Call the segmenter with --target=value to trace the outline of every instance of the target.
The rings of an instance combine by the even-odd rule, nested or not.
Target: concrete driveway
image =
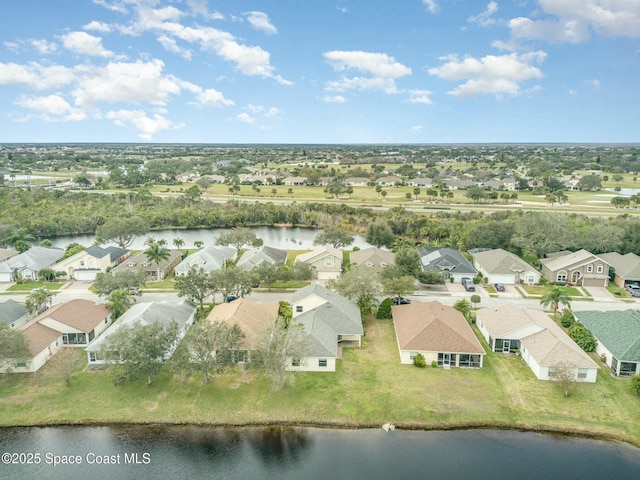
[[[620,300],[616,296],[612,295],[605,287],[583,287],[583,289],[590,293],[593,298],[595,302],[608,302]]]

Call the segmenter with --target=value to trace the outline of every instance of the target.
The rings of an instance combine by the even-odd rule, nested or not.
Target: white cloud
[[[64,47],[71,52],[85,55],[103,57],[112,57],[114,53],[102,47],[102,39],[81,31],[77,31],[68,33],[62,36],[62,42]]]
[[[281,114],[282,114],[282,110],[276,107],[271,107],[265,112],[264,116],[267,118],[273,118]]]
[[[222,93],[214,89],[205,89],[198,93],[196,96],[199,102],[199,105],[207,107],[213,107],[232,106],[236,104],[232,100],[226,99]]]
[[[86,24],[82,27],[85,30],[95,31],[103,33],[107,33],[111,32],[112,29],[110,25],[106,23],[94,20]]]
[[[585,41],[590,38],[591,33],[607,37],[616,37],[620,36],[636,38],[640,38],[640,0],[538,0],[542,11],[551,17],[550,19],[532,20],[525,17],[514,18],[509,23],[512,36],[516,38],[540,39],[552,42],[562,42],[577,43]]]
[[[58,95],[52,95],[36,97],[31,97],[22,95],[15,103],[15,104],[27,109],[34,111],[40,114],[40,118],[46,121],[78,121],[85,120],[87,116],[86,112],[71,106],[65,99]]]
[[[533,63],[543,63],[547,53],[540,51],[519,55],[514,53],[500,56],[490,55],[480,58],[467,57],[460,60],[455,54],[442,58],[445,62],[442,66],[428,69],[428,73],[443,79],[458,81],[464,80],[466,81],[447,93],[455,96],[469,97],[481,94],[492,94],[499,95],[506,94],[514,96],[521,94],[520,84],[528,80],[542,78],[542,71]]]
[[[493,0],[489,2],[485,11],[477,15],[469,17],[468,22],[472,23],[476,23],[484,27],[492,25],[496,23],[496,19],[491,17],[498,11],[498,3]]]
[[[177,54],[187,60],[191,60],[192,54],[190,50],[178,46],[176,41],[172,38],[165,35],[160,35],[157,40],[162,46],[166,50],[172,53]]]
[[[188,0],[186,2],[190,9],[192,15],[199,15],[205,18],[213,20],[223,20],[224,16],[219,12],[215,11],[210,13],[207,7],[206,0]]]
[[[57,65],[45,66],[32,62],[26,65],[22,65],[13,63],[0,63],[0,85],[5,84],[19,84],[28,86],[37,90],[44,90],[52,88],[57,88],[72,83],[75,77],[73,69]]]
[[[378,90],[388,93],[397,93],[396,79],[411,74],[411,69],[398,62],[392,57],[384,53],[377,53],[358,51],[330,51],[323,54],[330,65],[338,72],[344,72],[348,70],[354,70],[369,75],[368,77],[343,77],[337,81],[332,81],[327,84],[327,90],[341,92],[352,89],[363,90]]]
[[[584,83],[589,86],[595,90],[601,89],[600,88],[601,85],[600,82],[598,79],[592,79],[590,80],[586,80]]]
[[[414,90],[409,90],[410,98],[406,100],[407,103],[422,104],[432,104],[430,97],[432,92],[428,90],[412,89]]]
[[[344,97],[340,95],[334,95],[332,96],[328,95],[323,97],[323,101],[327,103],[345,103],[346,101],[345,97]]]
[[[93,4],[94,3],[107,9],[119,13],[128,13],[127,9],[122,2],[118,2],[116,1],[110,2],[106,0],[93,0]]]
[[[422,0],[422,2],[427,8],[431,13],[435,13],[439,10],[439,6],[435,0]]]
[[[236,119],[243,123],[251,124],[255,124],[255,119],[245,112],[243,112],[236,116]]]
[[[410,128],[410,132],[413,133],[421,133],[423,130],[424,126],[422,125],[415,125]]]
[[[54,53],[57,49],[57,44],[54,42],[49,42],[43,39],[33,39],[28,42],[41,54],[44,55]]]
[[[145,140],[150,140],[153,135],[161,131],[182,128],[183,125],[176,125],[168,119],[157,113],[151,117],[145,112],[141,110],[126,110],[122,109],[117,111],[110,111],[106,114],[106,118],[113,121],[116,125],[121,126],[132,125],[139,131],[139,137]]]
[[[244,14],[251,26],[257,30],[263,31],[268,34],[273,34],[277,33],[276,27],[271,23],[269,18],[267,14],[263,12],[257,11],[251,11]]]

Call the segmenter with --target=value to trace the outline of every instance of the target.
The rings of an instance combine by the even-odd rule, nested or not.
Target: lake
[[[254,231],[258,237],[263,239],[265,245],[286,250],[297,250],[318,248],[313,245],[314,238],[323,230],[319,229],[292,227],[251,227],[250,230]],[[180,238],[185,242],[183,248],[193,248],[194,241],[203,241],[205,246],[215,245],[215,239],[223,232],[231,229],[200,229],[166,230],[153,231],[147,235],[135,239],[130,249],[140,250],[145,248],[145,242],[149,237],[153,237],[157,240],[164,239],[170,248],[174,248],[173,243],[174,238]],[[91,234],[79,235],[60,236],[52,239],[53,246],[63,248],[73,242],[86,246],[92,245],[95,240],[95,236]],[[350,247],[368,248],[370,246],[361,235],[354,236],[354,242]]]
[[[425,431],[342,430],[280,427],[264,428],[213,428],[206,427],[136,426],[130,427],[64,427],[0,429],[2,452],[28,454],[16,460],[34,460],[38,453],[40,464],[0,466],[0,475],[4,480],[41,478],[66,480],[79,478],[102,479],[288,479],[305,480],[422,478],[431,480],[472,478],[476,480],[503,478],[580,480],[637,479],[640,471],[640,449],[610,442],[527,432],[491,430]]]

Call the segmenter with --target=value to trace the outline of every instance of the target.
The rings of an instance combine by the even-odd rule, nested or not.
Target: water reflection
[[[299,428],[283,427],[270,427],[261,429],[252,429],[246,434],[247,441],[259,457],[263,464],[270,467],[287,465],[292,466],[298,463],[302,458],[308,454],[308,450],[312,447],[313,442],[309,435],[308,430]]]

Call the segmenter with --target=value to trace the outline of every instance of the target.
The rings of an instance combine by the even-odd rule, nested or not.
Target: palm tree
[[[205,244],[201,241],[197,240],[195,241],[194,242],[194,246],[199,249],[200,248]]]
[[[160,269],[159,262],[170,259],[170,251],[166,247],[166,241],[161,240],[157,242],[151,237],[147,242],[149,248],[145,251],[145,255],[150,262],[156,263],[157,269],[157,280],[160,280]]]
[[[570,310],[571,298],[558,286],[551,286],[547,292],[541,297],[540,304],[545,308],[550,307],[554,313],[554,318],[556,318],[558,309],[561,304],[566,306]]]
[[[179,249],[184,246],[184,240],[178,237],[177,237],[173,239],[173,243],[176,248]]]
[[[111,292],[109,295],[106,305],[107,309],[111,312],[112,316],[112,321],[118,318],[125,312],[126,312],[135,300],[132,295],[132,292],[123,289],[119,289]]]

